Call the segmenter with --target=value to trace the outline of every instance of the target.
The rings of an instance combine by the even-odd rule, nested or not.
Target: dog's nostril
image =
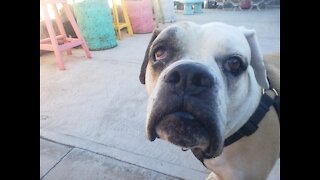
[[[198,73],[194,74],[194,75],[191,80],[192,85],[203,87],[211,87],[212,85],[212,83],[209,77],[205,77],[207,76],[201,73]]]
[[[180,76],[179,72],[175,71],[172,72],[165,77],[165,80],[166,82],[175,84],[179,82],[180,80]]]

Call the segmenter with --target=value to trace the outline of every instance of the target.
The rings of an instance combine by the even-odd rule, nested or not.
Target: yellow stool
[[[124,19],[125,22],[119,22],[119,18],[118,13],[116,0],[112,0],[112,12],[113,16],[114,26],[118,40],[119,39],[120,41],[121,37],[121,29],[126,28],[127,28],[127,32],[131,37],[133,34],[133,33],[131,25],[127,11],[125,0],[121,0],[121,7]]]

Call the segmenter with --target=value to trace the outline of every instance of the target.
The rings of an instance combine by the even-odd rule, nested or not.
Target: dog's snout
[[[211,88],[213,85],[213,78],[211,74],[210,74],[205,66],[200,64],[180,64],[172,69],[165,75],[164,80],[165,82],[178,88],[180,88],[184,90],[188,90],[200,88]]]

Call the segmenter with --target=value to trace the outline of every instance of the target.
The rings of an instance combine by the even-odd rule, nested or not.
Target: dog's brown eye
[[[227,64],[228,62],[228,66],[230,70],[231,71],[236,71],[240,66],[240,61],[239,60],[234,58],[235,59],[228,60]]]
[[[163,59],[167,56],[167,51],[165,49],[161,48],[159,48],[159,49],[155,51],[154,56],[155,60],[157,61]]]
[[[240,71],[241,69],[241,59],[237,57],[232,57],[228,59],[227,59],[224,65],[224,68],[228,71],[235,75],[236,75],[242,71]]]

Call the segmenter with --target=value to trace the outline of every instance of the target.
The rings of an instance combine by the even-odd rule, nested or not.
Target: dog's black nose
[[[204,65],[200,64],[180,64],[169,71],[164,77],[164,81],[169,84],[177,88],[180,88],[185,91],[193,91],[200,88],[201,89],[206,88],[204,89],[210,88],[213,86],[214,80],[212,76],[208,71],[208,70]]]

